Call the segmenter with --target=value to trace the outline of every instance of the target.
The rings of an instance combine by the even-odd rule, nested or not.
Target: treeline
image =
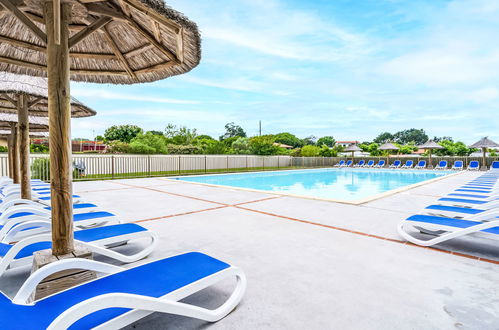
[[[198,134],[197,130],[185,127],[168,124],[164,131],[146,131],[136,125],[122,125],[109,127],[102,136],[97,136],[97,140],[105,141],[108,145],[107,152],[112,153],[153,154],[238,154],[269,155],[283,155],[311,157],[335,157],[344,150],[342,146],[337,145],[333,136],[299,138],[293,134],[286,132],[270,135],[248,137],[243,128],[235,123],[227,123],[225,127],[225,133],[218,138]],[[385,156],[391,153],[400,154],[410,154],[418,150],[418,146],[426,142],[430,139],[423,129],[416,129],[412,128],[394,133],[385,132],[380,134],[372,141],[365,141],[359,144],[360,149],[372,156]],[[442,156],[467,156],[476,150],[467,147],[463,142],[455,141],[450,137],[433,137],[434,141],[439,143],[444,149],[432,151],[434,154]],[[380,146],[389,141],[399,148],[395,151],[387,151],[379,150]]]
[[[317,139],[312,136],[301,139],[294,135],[286,132],[273,135],[267,135],[248,137],[246,133],[242,127],[233,123],[227,123],[225,127],[225,133],[217,139],[207,135],[198,135],[197,130],[171,124],[167,125],[164,132],[158,131],[149,131],[145,132],[140,127],[133,125],[122,125],[109,127],[103,135],[96,138],[104,141],[108,144],[107,152],[112,153],[155,154],[233,154],[276,155],[309,156],[318,156],[333,157],[343,150],[340,146],[335,146],[336,142],[332,136],[327,136]]]

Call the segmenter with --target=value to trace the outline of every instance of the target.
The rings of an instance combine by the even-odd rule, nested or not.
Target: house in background
[[[336,141],[336,145],[339,145],[346,148],[347,147],[353,144],[359,145],[358,144],[361,142],[357,141]]]

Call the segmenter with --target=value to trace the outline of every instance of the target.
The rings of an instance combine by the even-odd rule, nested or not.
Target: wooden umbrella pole
[[[13,171],[12,174],[13,183],[18,184],[19,182],[19,158],[18,149],[17,128],[17,124],[12,122],[11,126],[12,156],[12,167]]]
[[[61,3],[60,18],[60,43],[57,44],[54,20],[55,20],[53,2],[45,2],[45,12],[47,35],[47,56],[48,90],[49,130],[50,166],[51,180],[52,246],[52,252],[54,256],[60,256],[74,252],[72,193],[70,122],[71,117],[70,108],[70,92],[69,77],[70,73],[69,40],[69,32],[68,28],[71,12],[71,4],[66,2]]]
[[[18,96],[18,140],[19,156],[20,170],[21,192],[21,198],[26,199],[31,199],[31,184],[30,179],[29,156],[29,132],[28,109],[28,100],[27,96],[23,94]]]

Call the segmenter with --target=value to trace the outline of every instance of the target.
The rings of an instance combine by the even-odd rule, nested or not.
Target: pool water
[[[174,178],[177,180],[259,190],[299,195],[319,198],[352,201],[360,200],[392,190],[440,177],[454,173],[449,171],[411,170],[366,169],[341,169],[332,168],[328,169],[294,170],[263,172],[193,176]]]

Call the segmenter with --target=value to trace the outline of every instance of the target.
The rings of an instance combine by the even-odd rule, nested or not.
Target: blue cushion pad
[[[473,221],[460,219],[451,218],[425,215],[414,215],[406,219],[409,221],[421,222],[428,223],[445,226],[459,228],[466,228],[481,224],[482,222]],[[494,234],[499,234],[499,226],[483,230],[481,231]]]
[[[47,197],[41,197],[38,199],[43,200],[49,200],[52,198],[49,196],[45,196]],[[73,198],[80,198],[80,196],[78,195],[72,195]]]
[[[39,301],[33,306],[23,306],[13,304],[10,299],[0,294],[0,319],[2,323],[2,329],[45,329],[56,317],[69,308],[87,299],[103,294],[119,292],[146,296],[158,298],[187,285],[228,268],[228,264],[203,254],[193,252],[153,262],[120,272],[79,286]],[[125,313],[130,310],[121,308],[111,308],[94,313],[77,322],[69,329],[90,329]]]
[[[483,193],[488,193],[492,192],[490,190],[486,190],[472,189],[456,189],[456,191],[470,192]]]
[[[76,231],[74,233],[75,239],[86,242],[90,242],[123,235],[145,231],[148,230],[138,224],[128,223],[126,224],[120,224],[100,227],[82,230]]]
[[[469,199],[453,198],[440,198],[439,201],[445,201],[462,203],[471,204],[475,204],[479,205],[488,203],[486,201],[474,200]]]
[[[106,217],[116,216],[113,214],[108,212],[100,211],[98,212],[92,212],[75,214],[74,213],[73,218],[75,222],[86,220],[95,219]]]
[[[85,242],[89,242],[96,241],[112,237],[116,237],[148,230],[139,225],[130,223],[131,224],[120,224],[77,231],[74,232],[75,239]],[[21,250],[14,259],[18,259],[31,256],[35,252],[51,248],[51,242],[38,242],[30,245]],[[4,257],[13,245],[2,243],[0,243],[0,257]]]
[[[453,196],[470,197],[480,199],[487,198],[490,196],[482,195],[467,194],[459,193],[450,193],[449,196]]]
[[[452,206],[436,205],[431,205],[427,207],[426,208],[426,209],[437,210],[453,212],[459,213],[472,214],[477,214],[483,212],[483,210],[461,207]]]

